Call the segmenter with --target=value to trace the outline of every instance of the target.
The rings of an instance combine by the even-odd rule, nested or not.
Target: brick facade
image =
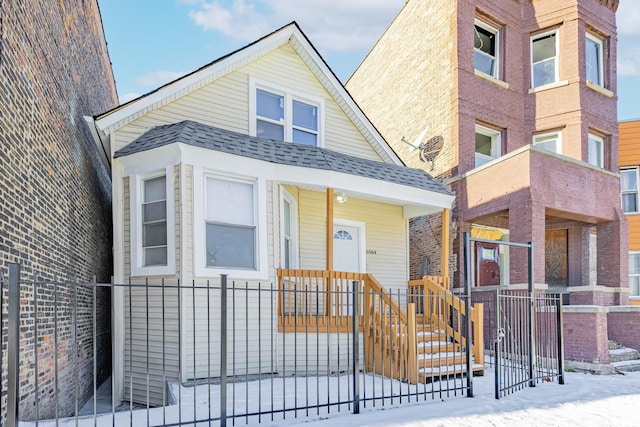
[[[112,271],[111,187],[109,174],[102,163],[83,116],[96,114],[117,105],[117,96],[97,1],[63,0],[59,2],[4,0],[0,3],[0,139],[3,145],[0,154],[0,269],[6,273],[9,261],[22,264],[23,280],[34,276],[48,280],[90,281],[94,274],[99,281],[109,281]],[[60,288],[58,298],[58,350],[59,410],[61,415],[68,415],[74,407],[74,376],[80,382],[79,399],[82,403],[91,392],[92,370],[91,355],[93,343],[90,319],[93,304],[91,294],[80,290],[78,297],[78,372],[74,375],[71,351],[75,342],[69,331],[72,324],[72,297],[69,289]],[[48,417],[54,413],[53,386],[54,364],[51,358],[53,287],[41,288],[39,308],[47,303],[48,310],[40,315],[38,323],[41,330],[39,349],[40,391],[40,417]],[[21,418],[29,419],[34,416],[33,313],[22,316],[21,355]],[[109,324],[109,293],[98,292],[98,361],[101,377],[108,375],[110,360]],[[32,302],[32,291],[23,293],[23,302]]]

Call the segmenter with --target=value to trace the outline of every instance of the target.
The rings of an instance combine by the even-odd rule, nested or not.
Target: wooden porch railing
[[[409,301],[416,304],[418,314],[422,314],[425,318],[425,322],[438,325],[439,329],[444,331],[463,347],[467,345],[466,339],[462,334],[462,330],[466,317],[466,306],[464,301],[451,293],[449,289],[449,278],[430,276],[425,276],[421,279],[409,281]],[[484,365],[483,305],[478,303],[471,308],[472,338],[472,353],[475,364]]]
[[[365,370],[394,378],[408,380],[413,383],[418,382],[418,329],[428,324],[433,328],[442,331],[456,343],[465,346],[466,342],[461,331],[466,312],[463,301],[448,291],[448,278],[428,277],[415,281],[410,281],[407,297],[407,311],[371,274],[340,272],[325,270],[302,270],[280,269],[277,271],[278,281],[278,331],[283,332],[350,332],[352,325],[352,281],[359,281],[361,288],[359,294],[361,311],[359,315],[363,333]],[[473,325],[473,353],[476,364],[484,364],[484,346],[482,340],[482,306],[477,304],[471,313]],[[417,315],[423,315],[421,321],[417,321]]]

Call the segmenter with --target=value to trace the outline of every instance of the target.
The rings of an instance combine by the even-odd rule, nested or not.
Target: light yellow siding
[[[115,132],[114,152],[126,145],[149,129],[155,126],[187,120],[192,120],[245,134],[249,134],[249,79],[254,78],[264,82],[280,86],[293,91],[323,99],[325,107],[325,147],[334,151],[374,160],[381,160],[381,158],[320,83],[290,45],[286,45],[255,61],[169,104],[151,112],[133,121]]]

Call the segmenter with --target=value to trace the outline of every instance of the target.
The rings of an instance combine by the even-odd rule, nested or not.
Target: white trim
[[[146,276],[169,275],[175,274],[175,193],[174,191],[175,181],[172,164],[162,169],[156,169],[153,173],[137,174],[130,177],[130,226],[131,256],[130,260],[132,276]],[[167,266],[143,266],[142,229],[142,203],[143,185],[145,180],[165,175],[166,195],[167,225]]]
[[[475,52],[479,51],[478,52],[483,55],[490,56],[476,48],[474,42],[474,69],[481,73],[491,77],[499,81],[500,79],[500,47],[500,30],[476,18],[474,21],[474,33],[475,31],[475,25],[495,35],[495,49],[493,73],[489,74],[475,68]]]
[[[253,136],[257,136],[256,122],[257,118],[257,110],[256,91],[259,89],[285,97],[284,98],[284,142],[293,142],[293,101],[300,101],[310,105],[316,106],[318,112],[317,147],[325,148],[325,134],[324,130],[325,114],[325,103],[323,98],[307,94],[251,77],[249,79],[249,135]]]
[[[380,156],[385,160],[400,166],[404,164],[354,101],[344,87],[295,24],[291,24],[278,31],[240,50],[229,56],[201,69],[188,76],[179,79],[155,91],[141,97],[123,106],[97,117],[95,121],[99,133],[110,134],[134,120],[183,96],[211,82],[224,76],[288,43],[289,42],[324,87]]]
[[[604,51],[603,53],[604,45],[603,40],[588,32],[585,32],[585,77],[586,81],[601,87],[605,88],[604,73],[604,66],[603,62],[604,58]],[[599,81],[590,81],[586,75],[587,60],[586,49],[586,44],[587,40],[594,42],[598,47],[598,59],[597,57],[598,65],[598,75]]]
[[[560,81],[559,72],[560,45],[559,41],[560,39],[560,35],[558,29],[552,30],[541,33],[535,34],[530,36],[530,68],[531,88],[544,87],[556,83]],[[535,41],[553,34],[555,34],[555,45],[554,78],[553,82],[538,86],[535,86],[534,72],[533,51],[533,45],[534,41]]]
[[[603,137],[597,135],[592,133],[588,133],[587,156],[587,162],[592,165],[600,168],[604,168],[605,166],[604,150],[605,142]],[[599,153],[598,153],[601,164],[595,164],[590,161],[591,147],[591,139],[599,143]]]
[[[634,214],[640,213],[640,169],[637,165],[632,167],[621,167],[620,170],[621,183],[620,187],[621,191],[621,207],[625,215]],[[636,183],[636,190],[624,190],[622,187],[622,176],[624,171],[633,171],[635,175]],[[624,194],[635,194],[636,198],[636,211],[624,211],[624,206],[622,202],[622,198]]]
[[[479,167],[500,157],[501,153],[501,131],[476,124],[475,127],[475,133],[489,137],[491,140],[490,155],[487,155],[474,151],[475,155],[475,167]],[[487,160],[481,164],[478,164],[478,157],[482,160]]]
[[[299,262],[299,250],[298,227],[298,202],[284,187],[280,186],[280,256],[280,262],[281,268],[286,268],[284,264],[285,254],[283,242],[285,237],[284,232],[285,227],[284,220],[284,201],[286,200],[289,204],[291,208],[290,217],[292,221],[290,225],[291,231],[291,239],[292,243],[290,264],[289,268],[293,269],[298,268]]]
[[[268,279],[268,271],[267,208],[267,194],[266,181],[258,177],[225,172],[218,169],[212,169],[201,166],[194,166],[193,181],[194,194],[193,198],[194,208],[193,215],[194,251],[193,255],[195,277],[217,277],[222,274],[226,274],[235,279],[257,279],[264,280]],[[205,227],[206,221],[206,188],[205,181],[207,177],[214,177],[222,179],[253,183],[254,193],[254,212],[256,224],[255,245],[256,269],[247,269],[212,267],[206,266],[206,231]],[[249,168],[239,170],[253,170]],[[216,162],[207,164],[218,164]],[[199,162],[195,164],[203,164]]]
[[[534,134],[532,138],[532,144],[538,148],[546,151],[558,154],[563,154],[562,139],[562,130],[554,131]],[[539,145],[543,142],[539,141],[539,139],[546,138],[556,136],[556,151],[547,150]]]
[[[365,222],[359,221],[349,220],[338,218],[334,218],[333,229],[331,235],[332,246],[333,245],[334,237],[333,237],[336,231],[336,227],[341,225],[344,226],[358,228],[359,238],[359,265],[360,273],[367,273],[366,262],[366,226]]]

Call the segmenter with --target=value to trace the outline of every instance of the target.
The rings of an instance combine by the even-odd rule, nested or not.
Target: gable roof
[[[359,107],[327,64],[296,23],[293,22],[244,47],[222,57],[192,72],[138,98],[97,116],[93,118],[86,118],[88,122],[94,121],[95,129],[94,137],[109,158],[110,150],[108,135],[136,119],[222,77],[227,74],[287,44],[291,45],[318,80],[367,140],[382,159],[400,165],[404,164]]]
[[[180,143],[278,164],[333,171],[395,183],[447,195],[453,195],[442,183],[422,170],[399,165],[360,158],[317,147],[263,139],[187,120],[182,122],[154,127],[115,153],[114,157],[119,158],[175,143]]]

